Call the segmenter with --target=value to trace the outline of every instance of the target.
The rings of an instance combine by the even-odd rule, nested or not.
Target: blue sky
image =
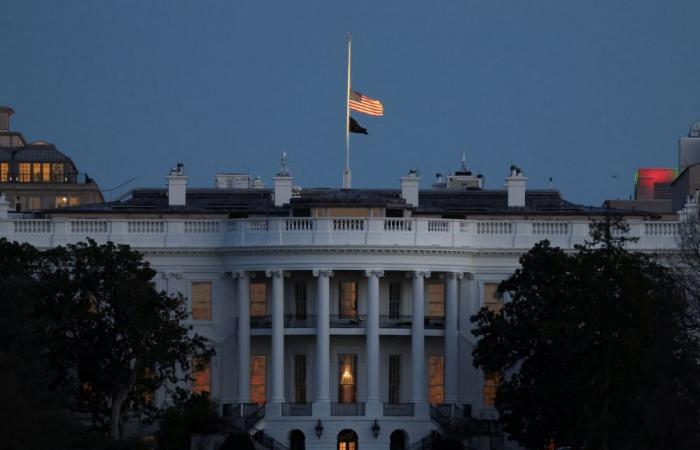
[[[27,139],[52,141],[106,190],[136,176],[133,186],[164,186],[167,169],[183,161],[192,186],[212,186],[214,173],[249,171],[270,183],[285,150],[296,182],[303,186],[341,186],[343,169],[347,31],[353,32],[353,88],[383,101],[386,113],[381,119],[354,114],[371,135],[352,135],[353,187],[398,187],[398,178],[414,167],[420,170],[426,188],[437,172],[446,173],[456,169],[464,151],[470,168],[485,175],[487,188],[501,188],[511,163],[524,169],[531,187],[547,187],[549,176],[567,200],[598,205],[605,199],[630,196],[636,167],[677,165],[677,141],[700,116],[700,1],[620,0],[335,1],[65,1],[3,0],[0,17],[0,103],[16,108],[12,129],[23,131]]]

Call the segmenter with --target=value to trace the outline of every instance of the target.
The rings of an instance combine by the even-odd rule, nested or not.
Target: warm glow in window
[[[440,404],[444,402],[444,356],[433,355],[428,357],[428,373],[429,395],[429,402],[432,404]]]
[[[210,282],[193,282],[191,286],[192,300],[191,299],[192,309],[192,320],[212,320],[212,287]]]
[[[484,283],[484,305],[488,310],[499,314],[503,307],[503,303],[502,298],[498,292],[498,283]]]
[[[50,182],[51,180],[51,172],[50,163],[43,163],[42,166],[42,181],[45,182]]]
[[[498,373],[493,372],[491,373],[487,373],[484,375],[483,396],[484,407],[494,407],[495,404],[496,392],[501,379]]]
[[[445,288],[443,283],[431,283],[427,285],[427,316],[436,317],[445,317]]]
[[[33,163],[32,166],[32,182],[40,182],[41,180],[41,164],[39,163]]]
[[[250,373],[250,388],[251,402],[261,404],[266,402],[266,356],[262,355],[251,356]]]
[[[193,358],[194,378],[192,386],[192,393],[204,393],[211,394],[211,361],[200,358]]]
[[[261,282],[250,283],[250,315],[254,317],[257,316],[265,316],[267,313],[267,307],[266,284]]]
[[[355,403],[356,399],[356,355],[352,354],[340,354],[338,363],[339,371],[339,387],[338,402],[343,403]]]
[[[9,163],[3,162],[1,163],[0,164],[0,182],[8,182],[9,180]]]
[[[353,319],[357,318],[357,282],[342,282],[340,285],[339,296],[340,294],[339,303],[339,318]]]
[[[64,167],[63,163],[55,163],[51,166],[53,166],[53,181],[56,182],[63,182],[64,180]]]
[[[69,205],[71,206],[75,206],[79,205],[79,198],[77,197],[70,197],[69,200]]]
[[[30,182],[31,180],[31,164],[29,163],[20,163],[19,166],[19,178],[20,182]]]
[[[68,206],[68,197],[66,196],[59,196],[61,197],[56,197],[56,207],[60,207],[59,208],[63,207]]]

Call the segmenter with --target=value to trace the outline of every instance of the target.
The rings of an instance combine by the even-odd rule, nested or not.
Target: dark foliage
[[[177,450],[190,450],[190,434],[209,434],[219,432],[224,425],[218,414],[218,405],[210,399],[209,394],[192,394],[188,391],[177,389],[172,398],[172,405],[164,409],[159,413],[157,443],[158,449]]]

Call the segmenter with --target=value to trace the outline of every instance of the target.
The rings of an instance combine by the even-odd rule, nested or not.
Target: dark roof
[[[71,158],[58,150],[53,144],[47,143],[32,143],[25,146],[12,148],[0,146],[0,161],[7,162],[11,161],[20,162],[63,162],[69,164],[73,171],[78,172]]]
[[[361,207],[412,208],[405,203],[399,189],[351,189],[319,188],[303,189],[300,195],[293,198],[290,205],[274,207],[271,189],[188,188],[185,207],[168,207],[167,188],[134,189],[116,201],[101,204],[87,205],[60,209],[61,213],[82,213],[86,212],[105,213],[131,213],[174,214],[223,213],[235,217],[244,217],[248,215],[289,215],[290,211],[314,207]],[[577,205],[562,199],[558,190],[534,190],[526,192],[526,206],[522,208],[508,208],[507,203],[507,190],[476,190],[456,191],[436,189],[419,191],[419,207],[413,210],[414,217],[424,215],[457,218],[479,215],[581,215],[614,213],[610,209],[598,207]],[[630,212],[639,216],[642,212]]]

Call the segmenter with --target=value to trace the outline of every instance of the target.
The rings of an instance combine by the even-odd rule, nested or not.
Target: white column
[[[412,349],[411,353],[412,365],[412,401],[414,405],[416,416],[422,416],[427,415],[429,411],[426,401],[425,362],[424,333],[424,278],[430,278],[430,272],[420,271],[416,271],[412,273],[413,281],[413,301],[412,324]]]
[[[271,352],[272,382],[269,403],[266,412],[276,416],[281,414],[281,405],[284,401],[284,272],[279,270],[265,272],[267,276],[272,278],[272,300],[271,317],[272,321],[271,328]]]
[[[369,416],[376,416],[381,414],[380,382],[380,372],[379,368],[380,362],[379,314],[379,278],[385,274],[381,271],[371,271],[367,270],[365,274],[368,280],[367,287],[367,304],[366,337],[367,370],[366,385],[366,414]]]
[[[330,355],[330,304],[329,306],[330,298],[329,278],[333,276],[333,272],[329,270],[314,270],[313,275],[317,277],[316,292],[316,305],[317,325],[316,348],[316,397],[313,406],[313,413],[314,417],[320,416],[325,417],[330,416],[330,363],[329,359]]]
[[[238,383],[239,403],[246,403],[250,402],[250,310],[249,287],[250,279],[247,272],[240,272],[233,275],[238,277]]]
[[[444,371],[445,394],[444,403],[456,403],[458,394],[457,390],[458,382],[458,280],[462,279],[463,274],[458,272],[447,273],[446,280],[445,330],[444,345],[445,364]]]

